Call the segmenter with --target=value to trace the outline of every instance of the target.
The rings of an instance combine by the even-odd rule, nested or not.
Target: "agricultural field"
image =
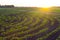
[[[60,8],[50,8],[51,10],[47,11],[47,9],[46,10],[44,9],[44,10],[40,10],[41,8],[35,8],[35,7],[33,7],[31,8],[29,7],[28,8],[26,7],[26,8],[21,7],[21,8],[0,8],[0,40],[60,40]],[[45,11],[44,10],[45,10]]]

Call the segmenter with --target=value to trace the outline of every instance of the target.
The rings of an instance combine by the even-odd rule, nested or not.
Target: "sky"
[[[22,7],[20,6],[29,7],[45,7],[56,6],[60,6],[60,0],[0,0],[0,5],[14,5],[20,7],[18,6]]]

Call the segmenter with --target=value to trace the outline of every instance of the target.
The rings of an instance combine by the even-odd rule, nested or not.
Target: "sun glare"
[[[49,8],[41,8],[41,10],[46,12],[50,10]]]
[[[51,6],[42,6],[41,8],[47,9],[53,7]]]
[[[45,8],[40,8],[40,12],[46,14],[50,14],[51,10],[52,9],[48,8],[44,7]]]
[[[53,5],[50,3],[44,3],[39,7],[44,8],[51,8]]]

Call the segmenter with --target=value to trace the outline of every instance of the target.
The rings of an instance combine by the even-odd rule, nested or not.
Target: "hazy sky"
[[[60,6],[60,0],[0,0],[0,5],[11,5],[12,4],[16,6],[32,6],[30,7],[34,6],[38,7],[49,6]]]

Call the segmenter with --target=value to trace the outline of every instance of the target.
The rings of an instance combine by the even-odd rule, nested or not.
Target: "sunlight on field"
[[[40,9],[41,13],[48,14],[50,14],[51,10],[50,8],[42,8]]]

